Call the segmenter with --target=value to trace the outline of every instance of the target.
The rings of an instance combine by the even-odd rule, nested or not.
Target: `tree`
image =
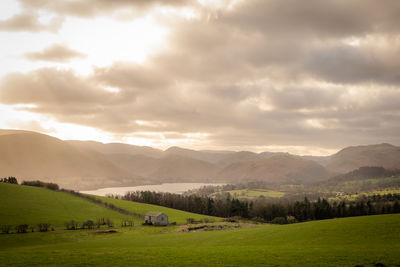
[[[47,232],[49,229],[51,225],[52,224],[46,223],[39,223],[38,225],[40,233],[41,232]]]
[[[27,232],[29,225],[25,224],[21,224],[16,226],[17,233],[27,233]]]
[[[84,230],[87,226],[88,229],[93,229],[95,225],[94,221],[90,220],[88,220],[82,223],[82,227]]]
[[[63,224],[65,225],[67,230],[77,230],[79,225],[78,222],[77,222],[73,220],[66,222]]]
[[[12,226],[10,225],[2,225],[1,228],[1,232],[5,234],[9,234],[12,228]]]
[[[1,178],[0,181],[1,182],[13,184],[18,184],[18,182],[16,178],[14,177],[9,177],[7,178]]]
[[[106,225],[110,228],[112,228],[114,225],[110,218],[107,218],[106,221]]]

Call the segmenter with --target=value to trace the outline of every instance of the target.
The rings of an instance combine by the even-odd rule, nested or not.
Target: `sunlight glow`
[[[321,123],[322,122],[316,119],[307,119],[306,121],[307,125],[312,127],[313,128],[322,129],[327,128]]]
[[[98,66],[107,66],[116,61],[132,61],[138,63],[143,63],[149,54],[153,53],[159,49],[168,33],[167,29],[159,25],[150,17],[147,17],[129,22],[124,22],[103,18],[96,19],[90,22],[86,20],[75,18],[69,18],[59,34],[65,39],[69,46],[86,55],[88,57],[78,62],[72,62],[71,67],[75,69],[91,69],[93,65]]]

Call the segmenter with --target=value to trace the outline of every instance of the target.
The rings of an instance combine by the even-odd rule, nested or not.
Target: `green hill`
[[[206,218],[218,221],[220,218],[203,215],[187,212],[170,208],[154,205],[122,200],[116,199],[98,196],[95,197],[105,202],[111,203],[116,206],[124,209],[129,211],[141,214],[145,214],[150,211],[155,211],[162,212],[168,215],[170,222],[175,222],[179,224],[185,224],[187,218],[192,218],[196,220],[200,220]]]
[[[66,221],[73,220],[80,222],[91,219],[95,220],[102,217],[109,218],[113,221],[118,224],[128,216],[68,193],[49,190],[44,188],[0,183],[0,225],[10,224],[11,225],[25,224],[34,225],[45,222],[50,223],[57,227],[62,227]],[[191,218],[200,219],[206,216],[180,211],[159,206],[105,198],[100,198],[104,201],[112,202],[115,205],[135,213],[144,214],[150,211],[159,211],[168,214],[170,222],[185,223],[187,218]],[[134,221],[139,223],[144,221],[139,218],[133,217]]]
[[[90,219],[94,220],[103,217],[108,217],[114,221],[118,222],[127,216],[93,203],[81,198],[68,193],[53,191],[48,189],[36,187],[0,183],[0,225],[8,224],[13,225],[21,224],[25,223],[31,225],[44,222],[53,224],[55,226],[63,226],[65,222],[72,219],[81,222]]]

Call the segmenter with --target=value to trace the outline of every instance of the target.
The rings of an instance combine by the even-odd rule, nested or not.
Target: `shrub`
[[[110,220],[112,219],[106,218],[106,225],[111,228],[114,226],[113,222]]]
[[[122,219],[121,226],[122,227],[130,227],[134,226],[134,224],[133,220],[129,219],[124,219],[123,221]]]
[[[29,225],[25,224],[21,224],[16,226],[17,233],[27,233],[27,232]]]
[[[64,224],[67,230],[77,230],[79,226],[78,222],[77,222],[73,220],[69,221],[64,223]]]
[[[229,217],[231,218],[226,218],[222,221],[227,222],[231,222],[235,223],[239,222],[239,218],[237,217]]]
[[[12,226],[10,225],[2,225],[1,228],[1,232],[5,234],[9,234],[12,228]]]
[[[95,224],[92,220],[88,220],[82,223],[82,229],[88,228],[89,229],[93,229],[95,225]]]
[[[38,180],[34,181],[24,181],[23,180],[22,185],[30,186],[41,187],[56,191],[60,189],[59,188],[58,184],[52,183],[43,182]]]
[[[193,218],[187,218],[186,220],[187,224],[192,224],[196,223],[196,220]]]
[[[215,221],[215,219],[211,218],[204,218],[203,217],[202,222],[207,223],[214,223]]]
[[[287,224],[287,221],[285,217],[275,217],[271,222],[271,223],[276,224]]]
[[[0,182],[14,184],[18,184],[18,182],[16,178],[14,177],[10,177],[6,178],[0,178]]]
[[[297,219],[293,216],[288,216],[287,215],[286,220],[288,224],[295,223],[297,222]]]
[[[39,223],[38,226],[40,232],[47,232],[49,229],[51,225],[52,224],[46,223]]]

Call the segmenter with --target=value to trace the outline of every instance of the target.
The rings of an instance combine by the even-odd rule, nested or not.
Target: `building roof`
[[[156,216],[156,217],[164,213],[161,212],[149,212],[144,215],[149,216]]]

